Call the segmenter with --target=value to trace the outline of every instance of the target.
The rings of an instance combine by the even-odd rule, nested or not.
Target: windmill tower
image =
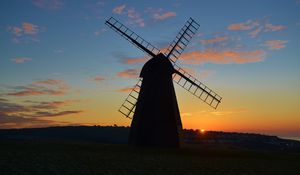
[[[168,48],[165,54],[155,47],[118,21],[112,17],[104,23],[137,47],[152,57],[143,67],[140,74],[140,78],[137,83],[132,89],[125,101],[120,108],[119,111],[127,117],[132,119],[131,127],[129,137],[129,144],[140,146],[154,146],[175,147],[179,147],[181,143],[182,127],[178,105],[174,88],[173,81],[212,107],[216,109],[222,98],[202,83],[181,68],[175,64],[177,60],[191,39],[198,29],[200,25],[191,18],[187,21],[176,37]]]

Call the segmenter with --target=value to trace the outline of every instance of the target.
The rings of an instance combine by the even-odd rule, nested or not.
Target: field
[[[182,174],[186,175],[193,174],[209,174],[213,175],[226,174],[234,175],[235,174],[253,175],[262,174],[278,174],[283,175],[293,174],[297,175],[300,174],[300,154],[296,153],[274,152],[261,152],[225,147],[213,148],[209,147],[189,146],[179,149],[153,148],[136,148],[125,145],[93,143],[89,142],[81,142],[43,141],[33,141],[27,140],[23,141],[7,140],[0,140],[0,174],[76,174],[105,174],[109,175],[114,174]]]

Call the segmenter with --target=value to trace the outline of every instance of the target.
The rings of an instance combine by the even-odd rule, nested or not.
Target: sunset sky
[[[231,0],[224,1],[210,0],[185,1],[181,0],[165,1],[119,1],[97,0],[93,1],[41,0],[1,0],[0,7],[0,128],[40,127],[62,125],[130,125],[131,120],[124,117],[118,110],[128,94],[128,90],[136,83],[140,70],[149,57],[104,24],[106,19],[113,16],[142,37],[160,49],[167,47],[190,16],[201,25],[199,29],[177,63],[224,98],[216,110],[193,96],[175,83],[176,92],[184,128],[261,133],[291,138],[300,138],[300,0],[253,0],[249,1]]]

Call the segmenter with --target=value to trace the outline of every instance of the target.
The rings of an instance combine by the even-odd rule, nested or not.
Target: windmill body
[[[179,147],[182,142],[182,125],[173,83],[174,81],[189,92],[209,105],[216,109],[222,98],[198,80],[175,64],[177,60],[199,27],[199,24],[197,23],[191,18],[187,21],[167,50],[167,53],[161,53],[160,50],[155,47],[118,21],[112,17],[104,23],[117,32],[127,40],[152,57],[143,67],[140,74],[140,79],[136,85],[134,86],[122,105],[119,110],[123,114],[127,117],[133,119],[131,125],[129,140],[129,144],[139,146],[152,146],[175,147]]]
[[[146,146],[157,146],[178,147],[180,144],[182,126],[177,101],[173,84],[172,75],[174,72],[173,64],[162,54],[158,54],[158,55],[149,60],[143,67],[140,75],[143,79],[133,118],[131,125],[129,140],[129,143],[133,145]]]

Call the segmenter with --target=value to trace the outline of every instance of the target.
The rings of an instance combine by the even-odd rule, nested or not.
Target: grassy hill
[[[141,174],[159,174],[185,175],[190,174],[219,175],[227,174],[234,175],[236,174],[255,175],[259,174],[270,175],[278,174],[283,175],[296,175],[300,174],[300,153],[296,149],[299,142],[281,139],[275,136],[267,136],[256,134],[226,133],[220,132],[208,132],[204,135],[192,130],[185,130],[184,135],[186,143],[184,147],[179,149],[157,148],[140,148],[127,146],[127,139],[129,128],[123,127],[53,127],[49,128],[10,130],[0,130],[0,174],[41,174],[45,175],[50,174],[118,174],[130,174],[134,175]]]
[[[215,148],[197,146],[192,148],[173,149],[161,148],[138,148],[128,147],[128,145],[79,142],[45,141],[15,141],[2,140],[0,143],[0,170],[1,174],[52,174],[106,174],[133,174],[156,174],[161,175],[170,174],[174,175],[178,174],[192,174],[219,175],[228,174],[232,175],[239,174],[255,175],[259,174],[282,175],[298,175],[300,172],[300,155],[296,153],[268,152],[261,152],[221,147],[213,147]]]

